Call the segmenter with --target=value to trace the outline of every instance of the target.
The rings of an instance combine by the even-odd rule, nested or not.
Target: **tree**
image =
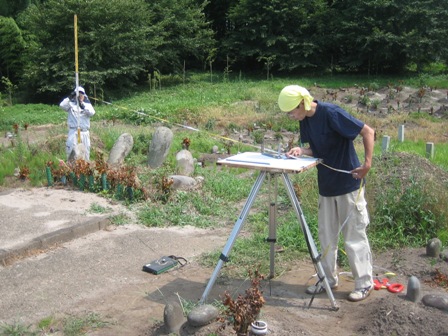
[[[256,64],[260,66],[257,60],[262,60],[266,59],[275,60],[271,65],[280,70],[292,70],[300,68],[315,67],[316,65],[314,60],[318,51],[318,41],[314,40],[316,29],[315,19],[324,8],[324,2],[319,0],[307,0],[298,2],[294,0],[273,0],[269,1],[257,0],[242,0],[230,10],[229,17],[232,27],[226,38],[225,45],[228,53],[233,57],[238,57],[239,61],[243,61],[248,64]]]
[[[99,87],[116,88],[128,87],[135,83],[136,79],[144,73],[149,64],[158,64],[157,54],[153,52],[161,43],[159,26],[153,24],[151,11],[144,0],[109,0],[106,5],[103,0],[47,0],[43,4],[30,6],[19,16],[19,23],[26,35],[28,50],[26,54],[25,76],[28,86],[41,92],[56,93],[73,89],[75,83],[74,14],[78,15],[79,75],[81,84],[94,85]]]
[[[156,1],[150,0],[148,2],[155,15],[154,20],[161,27],[160,36],[162,40],[161,45],[157,48],[157,52],[160,56],[157,68],[163,72],[171,71],[180,72],[183,67],[183,62],[186,60],[205,62],[207,56],[214,45],[213,32],[210,27],[210,25],[206,20],[203,12],[206,2],[198,3],[198,0],[179,0],[175,1],[167,0],[160,0]]]
[[[19,13],[25,9],[30,5],[33,3],[38,3],[42,1],[40,0],[0,0],[0,16],[11,17],[16,18]]]
[[[422,71],[423,67],[433,62],[441,61],[445,61],[445,66],[448,59],[448,46],[446,41],[448,40],[448,31],[447,27],[448,17],[448,2],[435,0],[412,0],[402,7],[405,9],[402,15],[403,26],[405,27],[403,33],[405,49],[408,63],[413,62],[417,67],[417,71]]]
[[[216,40],[219,44],[227,34],[228,30],[230,29],[229,10],[239,2],[239,0],[209,0],[204,8],[205,17],[209,21],[214,32]],[[203,0],[197,0],[202,1]]]
[[[25,48],[25,44],[21,32],[13,18],[0,17],[0,77],[5,77],[12,81],[18,80],[22,68],[22,64],[20,56],[23,52]]]
[[[333,1],[329,7],[323,20],[322,31],[324,53],[333,56],[334,64],[345,70],[367,71],[369,73],[390,72],[399,72],[404,70],[410,63],[427,64],[441,58],[447,51],[446,40],[447,36],[446,23],[448,19],[447,1],[427,0],[383,0],[367,1],[347,0],[345,1]]]

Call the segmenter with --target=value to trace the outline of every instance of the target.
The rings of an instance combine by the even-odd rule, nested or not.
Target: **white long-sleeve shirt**
[[[94,115],[95,111],[91,103],[86,98],[83,103],[84,105],[84,109],[79,108],[79,113],[78,108],[76,101],[71,100],[67,97],[61,102],[59,106],[68,113],[67,123],[69,128],[77,128],[78,126],[83,130],[90,130],[90,117]],[[79,117],[79,126],[78,123],[78,115]]]

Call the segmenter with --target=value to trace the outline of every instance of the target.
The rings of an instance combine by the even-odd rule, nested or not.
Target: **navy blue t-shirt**
[[[347,111],[334,104],[315,101],[317,105],[315,113],[312,117],[305,117],[300,123],[300,128],[301,142],[309,144],[315,158],[322,159],[325,164],[334,168],[350,171],[360,166],[359,160],[354,147],[353,141],[360,132],[364,125],[364,123],[350,115]],[[322,165],[318,165],[318,178],[319,194],[323,196],[339,196],[357,190],[360,185],[360,180],[353,179],[352,175],[335,171]]]

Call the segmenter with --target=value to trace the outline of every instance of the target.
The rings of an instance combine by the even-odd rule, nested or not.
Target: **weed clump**
[[[238,335],[246,335],[250,324],[255,321],[258,316],[265,301],[262,294],[261,287],[261,282],[264,278],[264,276],[260,274],[258,270],[256,270],[254,275],[251,280],[251,287],[247,289],[244,296],[239,294],[235,301],[228,292],[224,293],[223,305],[227,307],[225,314],[229,317],[234,329]],[[225,329],[225,323],[222,328]],[[248,273],[251,277],[251,272]]]

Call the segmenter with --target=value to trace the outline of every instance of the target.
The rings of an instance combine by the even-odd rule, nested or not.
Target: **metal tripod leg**
[[[222,267],[223,263],[228,261],[228,256],[233,245],[246,219],[251,207],[260,188],[266,176],[266,171],[261,171],[251,191],[244,207],[240,215],[235,224],[227,242],[221,254],[217,265],[212,275],[200,300],[200,304],[205,303],[209,293],[213,286]]]
[[[275,272],[274,266],[275,256],[275,246],[277,237],[276,234],[276,227],[277,205],[278,187],[278,183],[277,174],[269,174],[269,185],[269,235],[266,240],[270,245],[270,272],[269,279],[274,278]],[[272,185],[273,183],[274,191],[271,190]]]
[[[297,198],[293,187],[291,181],[286,173],[282,173],[283,180],[288,192],[288,194],[297,216],[301,224],[301,228],[306,240],[307,245],[313,262],[315,266],[319,279],[323,280],[323,285],[330,301],[333,309],[338,310],[339,308],[334,297],[330,286],[328,280],[325,275],[320,259],[317,249],[306,221],[299,202]]]

